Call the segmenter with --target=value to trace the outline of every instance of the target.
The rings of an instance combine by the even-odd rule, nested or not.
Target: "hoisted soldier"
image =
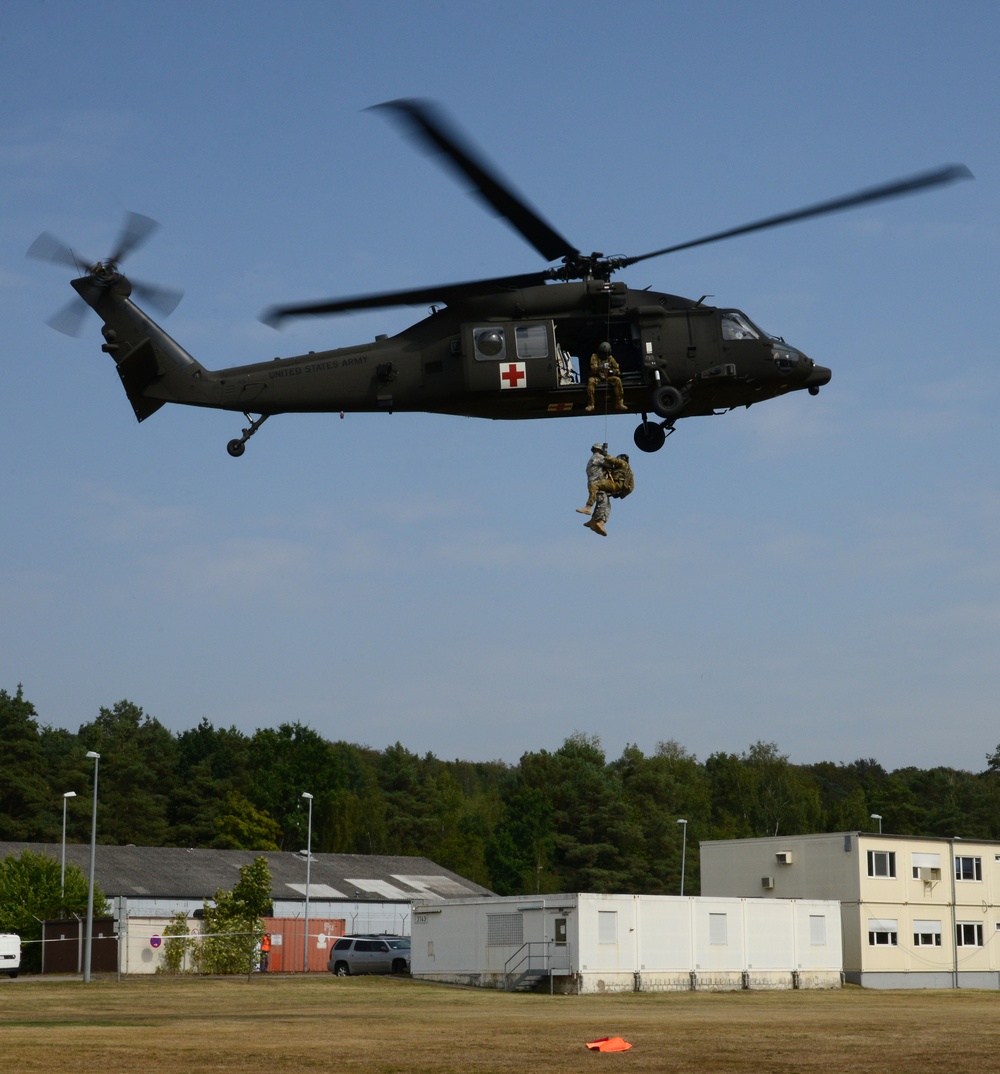
[[[591,414],[595,408],[595,389],[598,383],[607,383],[615,393],[615,409],[621,412],[626,412],[628,408],[624,404],[622,383],[618,364],[613,354],[610,343],[602,342],[595,353],[591,355],[590,366],[590,374],[587,385],[587,405],[584,410]]]
[[[586,472],[588,491],[588,499],[584,508],[576,510],[581,514],[590,515],[598,493],[598,485],[606,477],[605,463],[608,451],[608,444],[594,443],[592,447],[592,457],[587,461]]]
[[[588,488],[590,495],[587,506],[582,509],[577,509],[578,513],[590,514],[593,506],[592,517],[583,525],[602,536],[607,536],[605,525],[610,516],[610,498],[626,498],[634,489],[634,475],[629,462],[629,456],[624,453],[618,456],[607,455],[605,446],[603,451],[599,456],[596,449],[602,445],[594,445],[594,454],[588,464]],[[601,474],[595,482],[591,480],[591,466],[595,461],[595,457],[600,459]]]

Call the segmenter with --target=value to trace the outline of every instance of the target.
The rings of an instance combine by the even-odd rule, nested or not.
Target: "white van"
[[[20,969],[21,955],[21,944],[20,937],[15,934],[0,933],[0,974],[5,973],[11,978],[16,978]]]

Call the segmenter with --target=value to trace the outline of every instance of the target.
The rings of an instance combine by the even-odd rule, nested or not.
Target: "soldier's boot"
[[[608,536],[602,521],[590,519],[590,521],[584,523],[584,526],[590,529],[594,532],[602,536]]]
[[[623,396],[623,389],[619,380],[615,385],[615,403],[616,409],[620,412],[624,412],[628,409],[624,403]]]
[[[596,502],[597,492],[597,486],[591,483],[588,487],[588,499],[583,509],[576,509],[580,514],[590,515]]]

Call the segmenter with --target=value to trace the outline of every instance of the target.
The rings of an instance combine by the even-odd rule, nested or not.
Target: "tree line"
[[[885,769],[875,759],[793,765],[774,743],[756,741],[740,753],[714,752],[702,762],[674,740],[662,741],[651,754],[629,744],[618,758],[608,759],[596,735],[572,734],[557,750],[525,752],[518,762],[445,760],[412,752],[399,743],[382,750],[326,738],[297,721],[248,732],[215,726],[207,719],[177,734],[131,702],[123,699],[74,732],[44,724],[19,686],[13,694],[0,689],[0,746],[6,767],[0,785],[0,841],[60,842],[64,791],[76,791],[67,808],[67,841],[89,843],[93,768],[87,750],[100,753],[98,837],[99,843],[257,850],[297,850],[305,848],[307,817],[302,791],[313,794],[312,848],[319,852],[424,856],[500,894],[573,891],[675,894],[679,891],[682,849],[686,849],[686,893],[698,893],[698,841],[875,828],[871,814],[882,815],[884,830],[896,834],[1000,839],[1000,745],[977,773],[944,767]]]

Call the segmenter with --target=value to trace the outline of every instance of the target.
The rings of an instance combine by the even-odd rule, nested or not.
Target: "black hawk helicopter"
[[[611,275],[640,262],[709,243],[943,185],[972,175],[964,165],[948,166],[636,256],[585,255],[548,224],[455,129],[438,107],[426,101],[400,100],[379,104],[472,185],[472,191],[509,222],[553,266],[528,273],[270,308],[261,318],[274,326],[286,318],[430,303],[431,314],[393,337],[379,336],[370,343],[215,370],[202,366],[130,299],[134,295],[168,313],[181,293],[127,279],[118,266],[157,226],[150,218],[130,213],[113,255],[96,263],[81,262],[69,247],[46,233],[34,242],[27,255],[74,266],[84,273],[71,285],[103,321],[104,350],[113,358],[137,419],[141,422],[168,402],[242,412],[249,425],[226,448],[236,458],[267,417],[279,413],[409,411],[503,419],[575,416],[611,410],[608,380],[590,367],[606,342],[620,370],[622,401],[614,408],[642,416],[633,438],[642,451],[658,451],[679,418],[722,413],[803,389],[816,395],[832,373],[786,342],[759,329],[745,313],[669,294],[632,289]],[[80,324],[72,307],[48,323],[69,332]]]

